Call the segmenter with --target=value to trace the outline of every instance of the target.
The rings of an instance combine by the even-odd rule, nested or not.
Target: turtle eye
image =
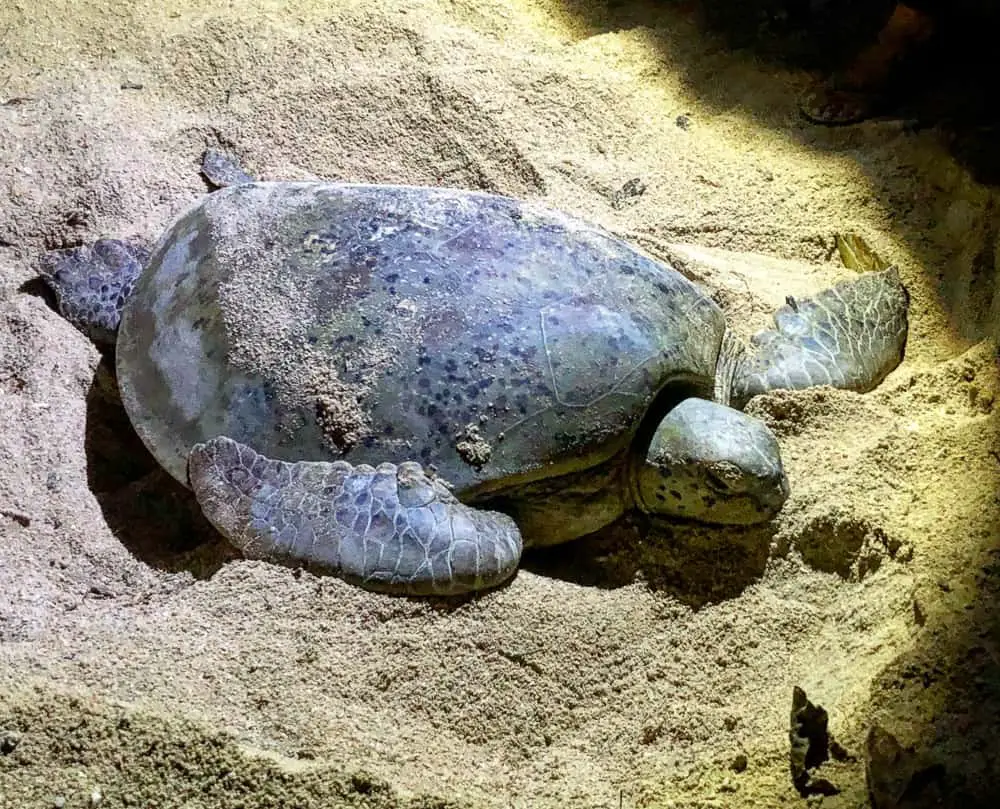
[[[706,482],[709,487],[714,490],[721,493],[728,493],[731,489],[731,487],[727,481],[710,470],[706,474]]]
[[[741,476],[738,469],[729,464],[714,464],[706,468],[706,482],[713,489],[721,493],[729,493],[739,488],[738,486]]]

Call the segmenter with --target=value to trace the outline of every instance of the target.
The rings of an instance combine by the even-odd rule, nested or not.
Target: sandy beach
[[[912,131],[891,120],[825,130],[801,119],[795,101],[810,75],[731,48],[682,4],[561,3],[556,0],[411,0],[405,3],[52,0],[42,5],[10,0],[0,14],[0,807],[588,807],[865,807],[865,737],[874,722],[934,764],[929,785],[970,802],[992,794],[1000,707],[998,380],[998,196],[973,178],[934,130]],[[198,163],[206,147],[229,149],[256,177],[450,185],[537,200],[600,225],[694,278],[746,331],[762,327],[787,294],[806,295],[850,274],[837,258],[835,235],[855,232],[898,268],[912,298],[904,363],[868,395],[825,389],[765,394],[749,406],[779,437],[792,492],[775,522],[747,529],[662,524],[629,518],[592,537],[530,556],[509,587],[457,604],[399,599],[360,590],[335,579],[240,559],[202,519],[190,494],[157,469],[128,424],[99,351],[56,312],[37,280],[40,253],[108,236],[156,239],[167,221],[207,191]],[[830,731],[846,754],[816,771],[837,793],[803,800],[789,774],[789,714],[795,685],[829,713]]]

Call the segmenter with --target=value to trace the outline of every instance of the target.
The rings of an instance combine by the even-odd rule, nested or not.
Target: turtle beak
[[[758,479],[752,490],[732,498],[718,514],[706,515],[702,517],[705,521],[737,525],[750,525],[771,521],[780,513],[790,493],[789,481],[783,470],[779,470],[778,475],[765,479]]]
[[[790,485],[786,474],[781,469],[780,474],[780,478],[777,485],[773,491],[773,496],[767,498],[764,504],[766,509],[770,511],[772,517],[776,516],[781,510],[790,495]]]

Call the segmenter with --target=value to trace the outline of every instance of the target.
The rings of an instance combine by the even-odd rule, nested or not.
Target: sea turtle
[[[684,276],[593,225],[542,206],[488,193],[433,187],[313,182],[248,182],[208,194],[173,221],[149,256],[132,244],[111,240],[48,255],[43,270],[64,315],[97,340],[114,341],[121,399],[137,432],[161,465],[193,492],[208,519],[247,556],[315,566],[372,589],[404,594],[455,594],[496,586],[514,574],[523,546],[559,543],[595,531],[631,509],[710,522],[746,524],[769,520],[789,494],[777,443],[767,426],[738,409],[760,391],[825,384],[866,392],[900,362],[906,341],[908,297],[895,269],[861,274],[809,299],[789,300],[775,315],[776,327],[745,345],[728,330],[721,307]]]

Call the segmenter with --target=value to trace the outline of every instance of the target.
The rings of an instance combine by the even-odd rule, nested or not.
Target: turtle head
[[[664,417],[655,432],[644,462],[638,465],[635,483],[637,506],[648,514],[689,518],[705,522],[727,524],[753,524],[770,520],[778,513],[788,496],[789,488],[775,437],[763,422],[737,410],[706,400],[690,398],[681,402]]]

